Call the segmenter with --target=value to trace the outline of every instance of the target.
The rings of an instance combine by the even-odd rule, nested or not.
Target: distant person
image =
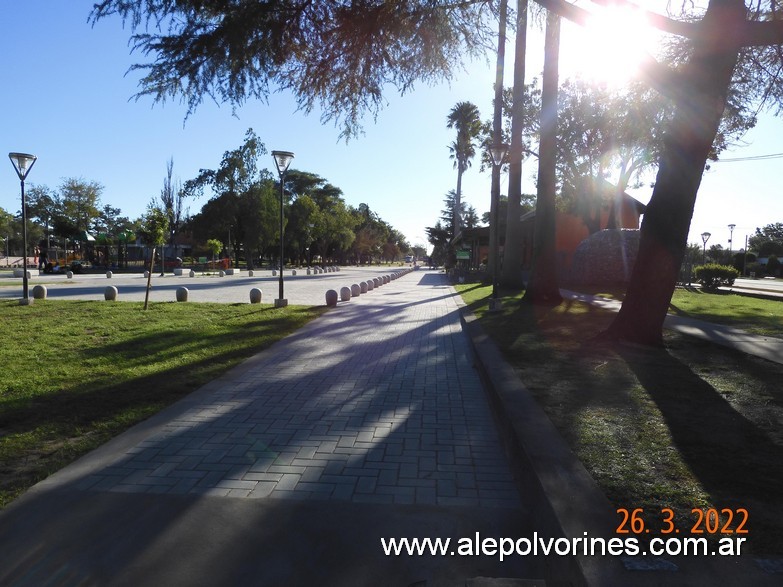
[[[38,254],[39,254],[38,259],[38,269],[40,270],[46,268],[48,263],[48,253],[46,249],[41,249]]]

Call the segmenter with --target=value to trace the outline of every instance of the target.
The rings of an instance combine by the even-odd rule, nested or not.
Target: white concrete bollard
[[[69,270],[69,271],[66,272],[66,278],[68,279],[72,279],[73,277],[73,272]]]
[[[189,290],[185,287],[179,287],[176,291],[176,302],[187,302],[188,300]]]
[[[252,269],[248,271],[248,273],[249,277],[253,277],[254,276],[254,272]]]
[[[34,299],[46,299],[47,295],[47,288],[43,285],[36,285],[33,289],[32,293]]]
[[[116,301],[118,297],[118,289],[114,286],[107,286],[104,291],[104,296],[105,300],[110,301]]]
[[[349,301],[351,298],[351,290],[349,287],[345,286],[341,288],[340,293],[340,297],[342,301]]]
[[[373,280],[371,279],[370,279],[366,282],[368,291],[372,291],[374,289],[375,285]]]
[[[361,290],[361,293],[364,294],[368,292],[368,285],[366,281],[362,281],[359,285]]]
[[[338,295],[337,291],[331,289],[327,291],[325,296],[326,300],[326,305],[331,307],[332,306],[336,306],[338,301]]]
[[[193,278],[194,276],[195,278],[195,272],[192,268],[189,272],[189,277]]]
[[[352,297],[359,297],[361,293],[361,288],[359,284],[352,284],[351,287],[351,293]]]
[[[106,271],[106,278],[112,278],[112,272],[110,271]]]
[[[257,304],[261,303],[262,299],[262,290],[258,288],[252,288],[250,291],[250,304]]]

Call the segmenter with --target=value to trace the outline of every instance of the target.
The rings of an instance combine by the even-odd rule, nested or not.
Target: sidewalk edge
[[[470,340],[478,369],[485,384],[491,406],[499,424],[503,443],[524,494],[532,497],[532,502],[546,506],[535,509],[538,534],[545,538],[584,538],[586,533],[591,537],[615,538],[616,517],[609,501],[526,388],[480,324],[477,317],[468,309],[457,294],[463,326]],[[618,557],[587,556],[578,554],[571,558],[571,578],[574,585],[620,585],[629,578],[621,578],[625,571]]]

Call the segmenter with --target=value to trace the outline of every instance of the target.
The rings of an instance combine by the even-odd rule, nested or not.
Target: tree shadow
[[[780,544],[783,537],[783,508],[780,501],[780,489],[783,485],[783,449],[763,429],[740,413],[711,385],[694,373],[690,367],[673,356],[666,349],[648,349],[621,347],[617,350],[657,406],[669,430],[674,445],[685,462],[718,508],[746,508],[750,513],[750,524],[754,544],[763,551],[765,544]]]
[[[417,300],[340,307],[196,392],[186,400],[115,441],[123,448],[64,471],[65,488],[31,492],[0,515],[0,576],[28,585],[45,576],[65,576],[73,583],[109,583],[120,580],[138,584],[150,568],[161,581],[197,583],[219,576],[228,584],[373,584],[381,575],[386,583],[409,584],[428,572],[472,576],[484,571],[529,576],[531,563],[519,557],[501,564],[486,557],[462,557],[446,567],[435,557],[385,558],[377,543],[380,536],[427,536],[435,526],[443,536],[466,536],[475,532],[498,537],[530,529],[475,372],[466,339],[459,330],[459,310],[451,305],[418,312]],[[268,491],[269,496],[208,498],[210,492],[243,491],[245,485]],[[413,306],[417,311],[411,317],[400,312]],[[154,389],[152,380],[136,382]],[[173,576],[177,569],[192,575]]]

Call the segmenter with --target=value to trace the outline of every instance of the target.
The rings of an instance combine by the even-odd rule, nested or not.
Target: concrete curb
[[[477,318],[466,306],[457,292],[455,298],[461,314],[461,321],[470,341],[475,359],[475,366],[482,377],[510,464],[519,482],[522,495],[536,506],[534,520],[539,536],[570,539],[589,537],[617,538],[618,514],[590,474],[578,459],[480,324]],[[783,562],[777,557],[769,558],[743,555],[739,558],[666,556],[662,557],[646,556],[630,557],[577,554],[569,559],[558,557],[570,576],[556,579],[587,587],[623,586],[684,585],[691,587],[711,586],[718,584],[752,584],[757,587],[779,585]],[[765,565],[771,565],[775,569],[766,571]]]
[[[616,538],[617,517],[612,506],[584,466],[576,457],[554,426],[481,326],[477,318],[463,303],[461,297],[456,294],[463,325],[470,339],[476,359],[476,366],[485,382],[491,405],[497,419],[506,451],[525,495],[534,503],[545,506],[536,508],[535,521],[539,536],[546,538],[584,538],[586,532],[592,537]],[[618,557],[604,557],[577,555],[569,559],[559,558],[564,564],[567,559],[572,585],[610,585],[623,584],[624,567]]]

